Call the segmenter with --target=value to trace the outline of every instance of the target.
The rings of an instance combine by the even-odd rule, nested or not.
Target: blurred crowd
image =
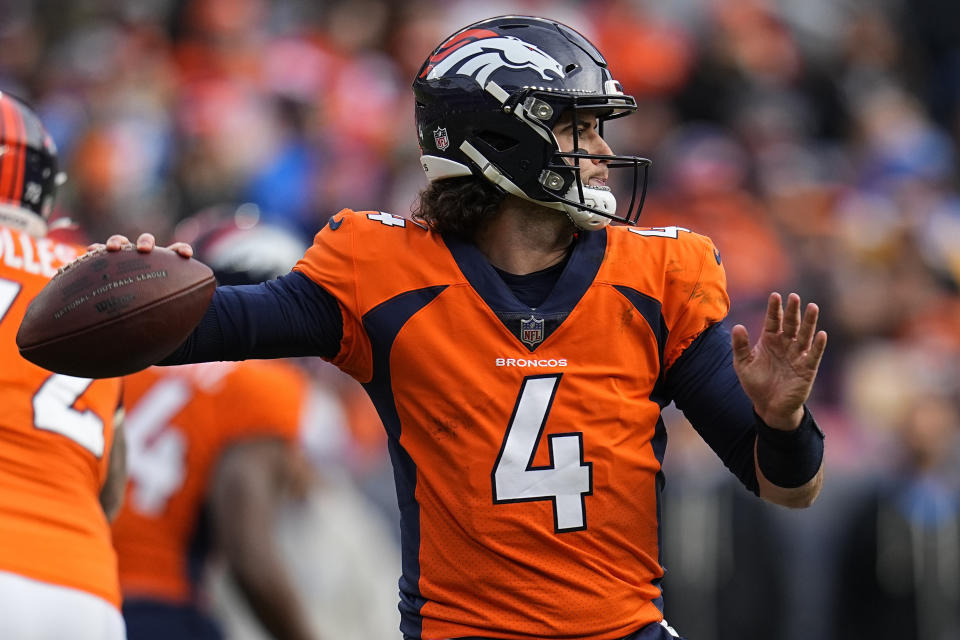
[[[310,238],[341,207],[384,210],[404,216],[425,182],[418,160],[410,84],[423,59],[447,34],[474,20],[502,13],[544,14],[581,30],[606,54],[615,75],[640,104],[638,115],[611,123],[605,135],[615,151],[653,158],[650,190],[641,225],[679,225],[712,237],[722,253],[733,303],[730,320],[757,333],[769,291],[794,291],[819,304],[830,340],[812,403],[826,436],[827,478],[822,497],[812,510],[797,514],[763,506],[741,491],[727,493],[729,478],[674,412],[670,416],[665,523],[667,605],[676,607],[675,625],[693,640],[717,638],[868,638],[960,638],[960,170],[960,4],[946,0],[492,0],[482,3],[465,0],[0,0],[0,88],[30,100],[50,129],[69,175],[55,214],[80,241],[151,230],[163,241],[189,236],[189,222],[197,212],[227,205]],[[353,386],[321,368],[319,376],[337,392],[348,424],[351,472],[372,489],[365,494],[389,507],[391,484],[382,474],[376,418]]]

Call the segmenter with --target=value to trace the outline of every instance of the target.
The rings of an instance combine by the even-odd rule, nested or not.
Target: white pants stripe
[[[38,581],[12,573],[0,571],[0,639],[9,640],[126,640],[126,635],[124,622],[120,611],[109,602],[84,591]]]

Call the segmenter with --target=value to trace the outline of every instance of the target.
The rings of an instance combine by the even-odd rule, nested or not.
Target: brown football
[[[16,337],[21,356],[32,362],[54,372],[86,378],[98,378],[122,376],[145,368],[161,360],[181,344],[205,314],[217,283],[210,268],[194,259],[186,259],[170,250],[158,247],[146,254],[130,247],[116,252],[99,251],[86,254],[60,271],[30,303]]]

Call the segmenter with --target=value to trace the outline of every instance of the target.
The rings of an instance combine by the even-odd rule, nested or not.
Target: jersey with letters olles
[[[723,271],[711,241],[685,230],[616,228],[581,234],[553,291],[536,310],[521,304],[475,246],[429,232],[413,222],[383,213],[344,211],[333,217],[296,268],[337,298],[343,317],[343,339],[333,362],[365,385],[388,431],[402,521],[403,571],[400,584],[403,632],[413,637],[572,638],[614,640],[663,617],[655,602],[660,596],[658,480],[666,437],[659,411],[670,399],[662,396],[662,374],[704,329],[723,318],[728,308]]]
[[[121,384],[119,379],[93,380],[51,373],[21,358],[14,339],[28,305],[60,267],[76,258],[83,250],[48,238],[36,239],[20,231],[0,226],[0,571],[16,573],[37,580],[88,592],[119,606],[116,556],[110,542],[109,527],[98,498],[107,476],[114,433],[114,419],[120,402]]]

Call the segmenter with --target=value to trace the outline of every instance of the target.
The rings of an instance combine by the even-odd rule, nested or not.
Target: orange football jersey
[[[0,489],[0,569],[42,581],[87,591],[119,606],[120,596],[117,581],[116,558],[110,542],[109,527],[98,497],[107,475],[110,451],[113,441],[115,416],[120,403],[121,383],[119,379],[91,380],[51,373],[21,358],[14,338],[28,305],[60,267],[80,254],[80,249],[46,238],[38,240],[24,233],[0,225]]]
[[[417,223],[385,213],[344,211],[333,217],[295,268],[338,298],[344,322],[341,349],[332,361],[365,385],[383,420],[395,469],[402,527],[401,628],[409,636],[434,639],[463,637],[617,639],[663,617],[656,603],[660,596],[659,494],[666,435],[659,411],[670,400],[661,393],[664,372],[705,328],[723,319],[729,306],[719,255],[709,239],[676,227],[645,229],[618,227],[580,234],[557,284],[536,310],[521,304],[475,246],[427,231]]]
[[[121,587],[125,598],[135,597],[185,603],[194,597],[191,553],[216,461],[228,446],[248,438],[268,435],[293,441],[298,435],[308,396],[307,376],[292,365],[277,361],[251,361],[247,362],[221,362],[171,367],[154,367],[127,377],[124,398],[128,410],[126,425],[129,481],[124,505],[113,525],[114,544],[118,552]]]

